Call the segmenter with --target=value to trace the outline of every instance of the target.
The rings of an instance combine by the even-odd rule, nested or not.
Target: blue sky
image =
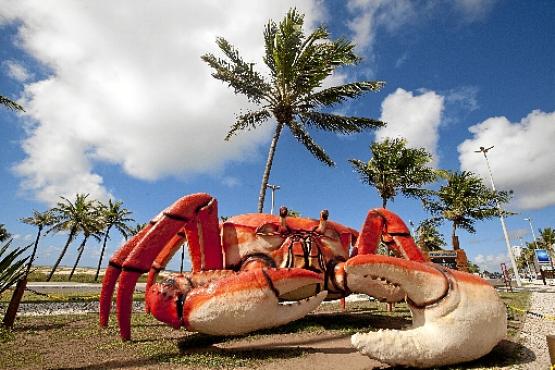
[[[300,211],[304,216],[317,217],[321,209],[328,208],[332,219],[359,229],[367,211],[382,204],[375,190],[361,183],[347,162],[349,158],[369,159],[369,144],[384,137],[404,136],[412,146],[428,148],[439,168],[474,171],[488,180],[484,158],[473,152],[481,146],[496,145],[489,154],[497,188],[515,190],[509,209],[519,213],[506,220],[514,245],[531,240],[529,224],[522,218],[531,217],[535,229],[555,226],[555,66],[555,3],[548,1],[455,0],[450,2],[422,1],[290,1],[166,2],[156,7],[149,1],[57,1],[55,6],[40,1],[2,0],[0,8],[0,93],[19,101],[28,111],[22,115],[0,109],[0,219],[21,245],[34,237],[35,230],[17,220],[53,205],[59,197],[84,192],[104,201],[110,196],[122,200],[138,222],[145,222],[185,193],[207,192],[218,198],[221,216],[255,212],[259,185],[271,134],[271,126],[238,135],[230,143],[222,140],[236,113],[248,106],[247,102],[210,76],[210,70],[199,58],[205,52],[216,52],[215,36],[225,36],[248,59],[261,64],[263,27],[269,18],[279,20],[291,5],[306,13],[307,28],[325,22],[334,37],[347,37],[355,42],[363,63],[340,71],[326,83],[335,84],[360,79],[386,80],[386,88],[336,108],[340,113],[385,119],[388,128],[347,137],[318,132],[311,133],[338,164],[333,169],[321,165],[286,132],[279,143],[270,182],[282,186],[276,194],[278,204]],[[458,233],[467,254],[484,268],[495,269],[508,258],[499,220],[477,223],[477,234]],[[417,224],[427,216],[418,202],[398,196],[389,208]],[[38,264],[52,264],[64,240],[62,236],[44,238]],[[91,241],[83,259],[84,265],[94,265],[98,255],[97,244]],[[122,240],[113,234],[109,255]],[[72,264],[76,245],[61,263]],[[441,230],[448,236],[448,224]]]

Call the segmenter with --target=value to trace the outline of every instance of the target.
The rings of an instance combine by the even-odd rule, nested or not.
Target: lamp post
[[[270,189],[271,189],[271,209],[270,214],[274,215],[273,214],[274,208],[274,200],[275,202],[274,193],[275,191],[280,189],[280,186],[278,185],[267,184],[266,187]]]
[[[512,250],[507,230],[502,212],[499,217],[501,222],[502,227],[506,244],[507,250],[511,264],[515,273],[516,282],[518,287],[521,287],[522,285]],[[487,156],[487,152],[495,146],[488,147],[490,148],[485,148],[481,145],[480,150],[474,152],[478,153],[482,153],[486,161],[487,168],[489,173],[492,187],[492,189],[495,193],[496,190],[492,173],[489,163],[489,160]],[[501,209],[496,199],[495,202],[499,210]]]
[[[530,226],[533,240],[531,241],[535,242],[536,238],[532,224],[532,219],[530,218],[524,218],[525,221],[528,221],[529,225]]]

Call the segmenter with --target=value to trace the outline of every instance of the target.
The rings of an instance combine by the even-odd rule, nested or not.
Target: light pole
[[[280,189],[280,186],[278,185],[266,184],[266,187],[270,189],[271,189],[271,209],[270,214],[274,215],[273,214],[274,208],[274,200],[275,202],[274,193],[275,191]]]
[[[528,221],[529,225],[530,226],[533,240],[531,241],[535,242],[536,238],[532,224],[532,219],[530,218],[524,218],[525,221]]]
[[[507,230],[502,212],[501,212],[499,217],[501,222],[507,249],[510,261],[514,271],[517,284],[518,288],[522,286],[515,259],[513,254]],[[489,160],[487,156],[487,152],[495,146],[488,147],[490,148],[485,148],[481,145],[480,150],[474,152],[478,153],[482,153],[486,161],[487,168],[489,173],[492,186],[492,190],[495,192],[496,190],[492,173],[489,163]],[[495,198],[495,202],[499,210],[501,210],[501,208]]]

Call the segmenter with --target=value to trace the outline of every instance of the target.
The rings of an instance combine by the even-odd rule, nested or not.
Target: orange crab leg
[[[383,242],[393,249],[397,251],[404,257],[410,260],[417,261],[425,261],[424,257],[412,238],[407,227],[400,217],[392,212],[385,209],[376,209],[369,211],[357,241],[355,247],[359,255],[370,254],[375,254],[380,243]]]
[[[200,259],[201,265],[194,268],[222,268],[223,262],[221,243],[219,238],[217,213],[215,200],[211,196],[200,193],[181,198],[155,219],[152,225],[141,232],[118,250],[111,259],[109,269],[103,283],[103,290],[100,304],[101,310],[100,324],[104,326],[107,324],[111,300],[115,284],[119,274],[119,285],[116,305],[121,337],[125,339],[130,339],[130,320],[133,291],[139,276],[148,271],[160,252],[165,251],[169,254],[183,238],[177,235],[183,228],[187,229],[193,224],[199,232],[198,237],[199,243],[191,246],[191,253],[193,261]],[[208,235],[216,229],[216,236]],[[121,274],[113,270],[122,270]],[[202,222],[208,223],[204,226]]]

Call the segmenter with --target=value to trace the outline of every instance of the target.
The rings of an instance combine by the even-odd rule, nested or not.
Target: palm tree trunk
[[[86,242],[88,238],[88,235],[86,235],[83,240],[81,244],[78,249],[79,252],[73,267],[68,277],[68,281],[71,281],[72,277],[79,262],[83,253]]]
[[[387,203],[387,199],[388,198],[384,197],[382,199],[382,208],[384,208],[385,210]]]
[[[102,264],[103,256],[105,252],[107,240],[109,236],[109,232],[112,226],[113,225],[109,225],[105,233],[102,247],[98,265],[97,268],[95,276],[94,281],[97,282],[99,274],[100,269]]]
[[[76,232],[76,228],[75,227],[71,229],[71,230],[65,245],[57,260],[48,276],[46,281],[49,282],[57,268],[64,256],[67,251],[68,248],[74,237]]]
[[[43,226],[39,226],[38,232],[37,235],[32,252],[26,271],[25,275],[26,277],[29,273],[35,258],[38,245],[40,238],[41,233],[43,228]]]
[[[258,202],[258,213],[262,213],[263,209],[266,191],[267,186],[272,165],[275,152],[280,135],[283,127],[283,123],[278,122],[272,139],[265,168],[262,179]]]
[[[24,277],[19,280],[13,293],[7,310],[5,314],[2,322],[4,326],[8,328],[12,328],[14,324],[17,312],[19,308],[26,287],[28,275],[31,269],[36,253],[38,246],[39,241],[43,226],[38,226],[38,231],[31,256],[27,265],[26,271]]]

